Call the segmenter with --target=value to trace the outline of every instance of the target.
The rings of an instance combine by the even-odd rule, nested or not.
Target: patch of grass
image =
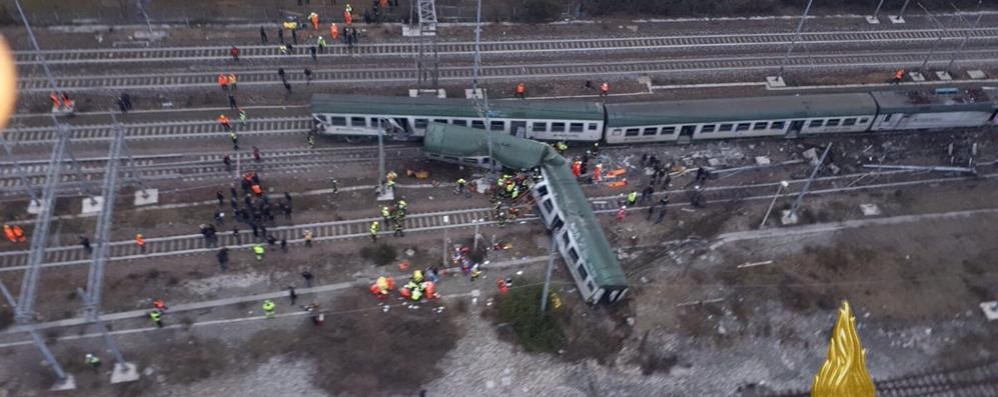
[[[384,266],[393,263],[397,257],[397,252],[394,246],[386,244],[379,244],[366,246],[360,249],[360,256],[365,259],[373,262],[378,266]]]
[[[556,352],[564,346],[566,337],[560,324],[550,310],[542,315],[539,309],[539,304],[543,291],[543,286],[537,285],[511,289],[507,294],[500,296],[496,303],[496,321],[501,324],[510,324],[515,334],[517,342],[530,352]]]

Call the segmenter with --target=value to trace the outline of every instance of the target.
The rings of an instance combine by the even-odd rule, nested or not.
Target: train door
[[[393,123],[386,129],[388,135],[393,136],[404,139],[409,137],[413,134],[413,130],[408,118],[392,118]]]
[[[677,142],[681,144],[686,144],[691,143],[694,134],[696,130],[696,125],[685,125],[681,127],[679,136]]]
[[[525,134],[527,122],[525,121],[511,121],[510,134],[521,138],[525,138]]]
[[[797,138],[804,126],[806,121],[804,120],[793,120],[790,125],[785,134],[785,138],[790,139]]]

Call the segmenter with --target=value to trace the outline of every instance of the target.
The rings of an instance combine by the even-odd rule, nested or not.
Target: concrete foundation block
[[[786,225],[792,225],[797,224],[799,220],[797,215],[792,213],[788,210],[783,210],[781,217],[781,224]]]
[[[946,81],[952,80],[952,76],[946,71],[936,71],[935,73],[939,80]]]
[[[158,189],[148,189],[144,190],[139,190],[135,192],[134,205],[137,206],[149,205],[158,203]]]
[[[866,16],[865,18],[868,23],[871,24],[879,24],[880,22],[878,18],[874,16]]]
[[[82,207],[81,214],[86,214],[97,213],[101,211],[104,199],[102,196],[94,196],[92,200],[89,198],[84,198],[82,201]]]
[[[75,390],[76,386],[75,377],[72,375],[67,374],[65,379],[56,382],[49,390],[52,391],[64,391]]]
[[[979,70],[969,70],[968,69],[967,74],[970,79],[978,80],[985,79],[987,76],[983,71]]]
[[[891,15],[893,16],[889,16],[889,20],[894,24],[904,24],[905,22],[904,18],[901,16],[895,16]]]
[[[782,88],[787,86],[784,80],[781,76],[767,76],[766,81],[767,79],[767,88]]]
[[[921,82],[925,81],[925,77],[919,72],[909,72],[908,74],[911,80],[915,82]]]
[[[42,209],[40,203],[40,201],[37,202],[33,200],[29,200],[29,204],[27,210],[28,213],[31,214],[36,215],[40,213]]]
[[[111,384],[120,383],[131,382],[139,380],[140,374],[137,370],[137,366],[133,363],[116,363],[111,376]]]

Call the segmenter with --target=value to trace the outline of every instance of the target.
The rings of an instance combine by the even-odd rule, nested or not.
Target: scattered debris
[[[774,261],[772,260],[768,260],[766,261],[754,262],[750,262],[746,263],[736,266],[736,267],[740,269],[767,265],[774,263]]]

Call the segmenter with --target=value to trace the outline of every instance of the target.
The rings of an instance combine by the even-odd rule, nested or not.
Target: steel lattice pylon
[[[418,27],[419,31],[417,64],[418,74],[418,85],[422,88],[429,82],[432,88],[436,89],[439,85],[439,61],[437,41],[437,18],[435,4],[435,0],[418,0],[417,8],[418,10]],[[433,53],[431,58],[429,53]]]

